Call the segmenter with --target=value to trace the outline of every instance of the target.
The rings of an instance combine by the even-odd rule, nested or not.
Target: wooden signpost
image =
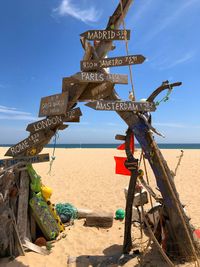
[[[72,76],[80,82],[83,83],[87,83],[91,82],[96,83],[101,83],[107,81],[109,81],[115,84],[128,84],[128,77],[127,75],[117,74],[109,74],[93,72],[79,72]]]
[[[49,160],[49,154],[40,154],[33,156],[21,157],[6,159],[0,159],[0,167],[7,168],[20,162],[31,163],[31,164],[44,162],[48,162]]]
[[[52,129],[56,127],[64,122],[69,122],[74,120],[75,119],[77,120],[82,114],[80,108],[76,108],[66,112],[66,116],[60,115],[53,116],[49,117],[46,119],[42,120],[32,123],[27,126],[26,130],[32,133],[37,132],[43,130]]]
[[[99,100],[97,101],[93,101],[86,104],[85,105],[91,108],[96,110],[109,111],[131,111],[148,112],[155,111],[156,109],[156,107],[154,103],[152,102],[142,102],[124,101],[113,101]]]
[[[69,93],[65,92],[61,94],[57,94],[42,98],[41,100],[39,113],[39,117],[49,116],[58,115],[65,115],[66,113],[68,101],[68,94]]]
[[[130,30],[90,30],[85,32],[79,35],[82,37],[84,37],[88,40],[103,40],[107,41],[116,40],[130,40]]]
[[[30,135],[30,136],[19,143],[13,146],[6,152],[5,156],[11,156],[15,157],[20,154],[38,144],[42,141],[46,139],[46,137],[43,131],[39,131],[39,132],[34,133]]]
[[[81,61],[81,70],[84,71],[95,70],[100,68],[104,68],[122,66],[138,64],[142,64],[144,62],[145,58],[143,55],[129,55],[131,56],[126,56],[109,58],[105,58],[97,60],[83,61]]]

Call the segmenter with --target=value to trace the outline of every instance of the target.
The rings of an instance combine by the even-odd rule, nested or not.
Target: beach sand
[[[49,163],[41,163],[33,165],[36,171],[41,175],[43,184],[53,188],[52,203],[63,203],[67,202],[72,203],[75,207],[115,213],[116,209],[125,207],[124,187],[128,186],[129,176],[115,175],[115,167],[114,156],[125,156],[124,151],[119,151],[115,149],[56,149],[56,159],[53,164],[51,175],[47,175],[49,168]],[[88,258],[83,255],[100,256],[96,259],[120,253],[122,250],[124,226],[124,222],[118,221],[114,221],[113,227],[108,229],[100,229],[93,227],[88,227],[84,226],[84,219],[80,220],[76,220],[73,226],[67,227],[65,231],[66,237],[55,243],[50,255],[44,256],[32,252],[28,252],[25,257],[19,257],[12,262],[8,263],[5,262],[0,264],[1,267],[11,266],[16,267],[22,267],[26,266],[35,267],[62,267],[67,266],[68,257],[79,257],[79,263],[69,265],[78,267],[93,266],[88,264]],[[176,177],[175,181],[181,200],[186,206],[187,213],[192,218],[191,222],[196,228],[200,228],[200,210],[199,206],[200,198],[200,150],[184,150],[184,155]],[[180,150],[161,150],[170,167],[173,171],[178,161],[178,156],[180,156]],[[167,266],[158,252],[149,252],[146,257],[147,266]],[[137,257],[135,257],[122,266],[139,266]],[[150,183],[154,189],[156,188],[155,179],[148,165]],[[0,148],[0,158],[2,158],[7,149],[5,148]],[[139,230],[133,227],[133,236],[139,236]],[[44,149],[43,152],[52,154],[52,149]],[[136,247],[140,244],[140,240],[135,240],[134,243]],[[134,154],[139,158],[140,152],[139,150]],[[183,266],[194,266],[190,263]],[[143,241],[146,240],[144,236]]]

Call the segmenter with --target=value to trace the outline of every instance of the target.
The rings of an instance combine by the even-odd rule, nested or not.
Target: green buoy
[[[119,220],[123,220],[125,217],[125,211],[122,209],[118,209],[117,211],[116,209],[115,215],[115,219]]]

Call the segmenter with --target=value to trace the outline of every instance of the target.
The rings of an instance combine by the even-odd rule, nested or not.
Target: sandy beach
[[[116,209],[125,207],[124,187],[128,186],[129,176],[115,175],[115,167],[114,156],[123,156],[125,152],[114,149],[56,149],[56,159],[53,164],[51,175],[47,174],[49,170],[49,163],[41,163],[33,165],[36,171],[41,175],[43,184],[53,188],[52,203],[72,203],[75,207],[91,209],[95,211],[103,211],[115,213]],[[100,229],[93,227],[88,227],[84,226],[84,219],[76,220],[74,225],[66,228],[66,237],[55,243],[50,255],[44,256],[31,252],[29,252],[24,256],[19,257],[10,263],[2,262],[0,267],[23,267],[27,266],[34,267],[62,267],[67,266],[68,257],[79,257],[79,263],[74,263],[69,266],[92,266],[88,264],[88,258],[83,256],[89,255],[101,257],[113,255],[122,252],[124,222],[114,220],[113,228],[105,229]],[[184,156],[175,178],[175,182],[182,202],[186,205],[187,214],[192,218],[191,221],[196,228],[200,228],[200,210],[199,206],[200,198],[199,190],[200,186],[200,150],[184,150]],[[178,161],[178,156],[180,156],[180,150],[161,150],[171,169],[174,170]],[[149,252],[146,257],[146,266],[167,266],[158,252]],[[128,261],[124,266],[139,266],[137,257]],[[155,189],[155,179],[148,165],[149,177],[151,182],[151,186]],[[0,158],[3,158],[7,148],[0,148]],[[48,153],[52,154],[52,149],[44,149],[43,153]],[[139,230],[134,228],[133,235],[138,236]],[[140,246],[140,241],[135,239],[134,244]],[[139,150],[135,154],[139,159],[140,153]],[[193,266],[193,263],[183,265],[185,266]],[[142,247],[145,248],[145,243]],[[144,236],[143,241],[146,240]]]

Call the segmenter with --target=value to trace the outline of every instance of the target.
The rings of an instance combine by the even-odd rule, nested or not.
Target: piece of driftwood
[[[110,94],[113,89],[113,84],[108,82],[104,83],[98,84],[89,84],[83,94],[79,97],[78,101],[82,101],[95,100],[102,99],[110,95]]]
[[[85,218],[89,215],[93,213],[93,211],[89,209],[82,209],[78,208],[77,211],[77,215],[79,219]]]
[[[133,157],[130,147],[131,137],[132,133],[131,129],[128,129],[126,134],[125,147],[126,154],[127,158],[127,160],[125,163],[126,169],[130,170],[131,174],[127,195],[126,203],[125,220],[124,234],[123,251],[124,254],[128,254],[131,251],[132,247],[132,237],[131,233],[132,217],[132,210],[134,199],[135,189],[136,185],[136,181],[139,174],[138,169],[138,160]]]
[[[140,55],[130,55],[128,56],[117,57],[109,58],[105,58],[97,60],[81,61],[81,70],[84,71],[97,70],[101,68],[106,68],[120,66],[132,65],[137,64],[141,64],[144,62],[145,58],[144,56]]]
[[[7,168],[12,166],[16,164],[21,162],[24,163],[31,163],[31,164],[44,162],[48,162],[49,160],[49,154],[41,154],[39,155],[23,157],[18,157],[7,159],[1,159],[0,162],[0,167]]]
[[[35,219],[33,215],[33,213],[30,209],[29,214],[30,228],[31,237],[34,242],[36,238],[36,223]]]
[[[92,213],[87,215],[86,220],[86,226],[96,227],[100,227],[107,228],[112,227],[113,223],[113,214],[111,213],[101,212],[97,212],[99,213]]]
[[[28,174],[27,171],[22,171],[20,177],[20,189],[18,203],[18,204],[17,225],[20,238],[22,241],[27,235],[27,226],[28,214],[29,196],[29,187],[30,179]]]
[[[38,246],[31,242],[27,239],[25,238],[23,243],[23,247],[35,252],[42,255],[49,255],[50,252],[46,249]]]
[[[146,190],[142,189],[141,192],[135,192],[134,197],[133,207],[134,206],[141,206],[148,203],[148,195]],[[128,192],[128,187],[126,187],[125,189],[124,187],[125,198],[127,198]]]

